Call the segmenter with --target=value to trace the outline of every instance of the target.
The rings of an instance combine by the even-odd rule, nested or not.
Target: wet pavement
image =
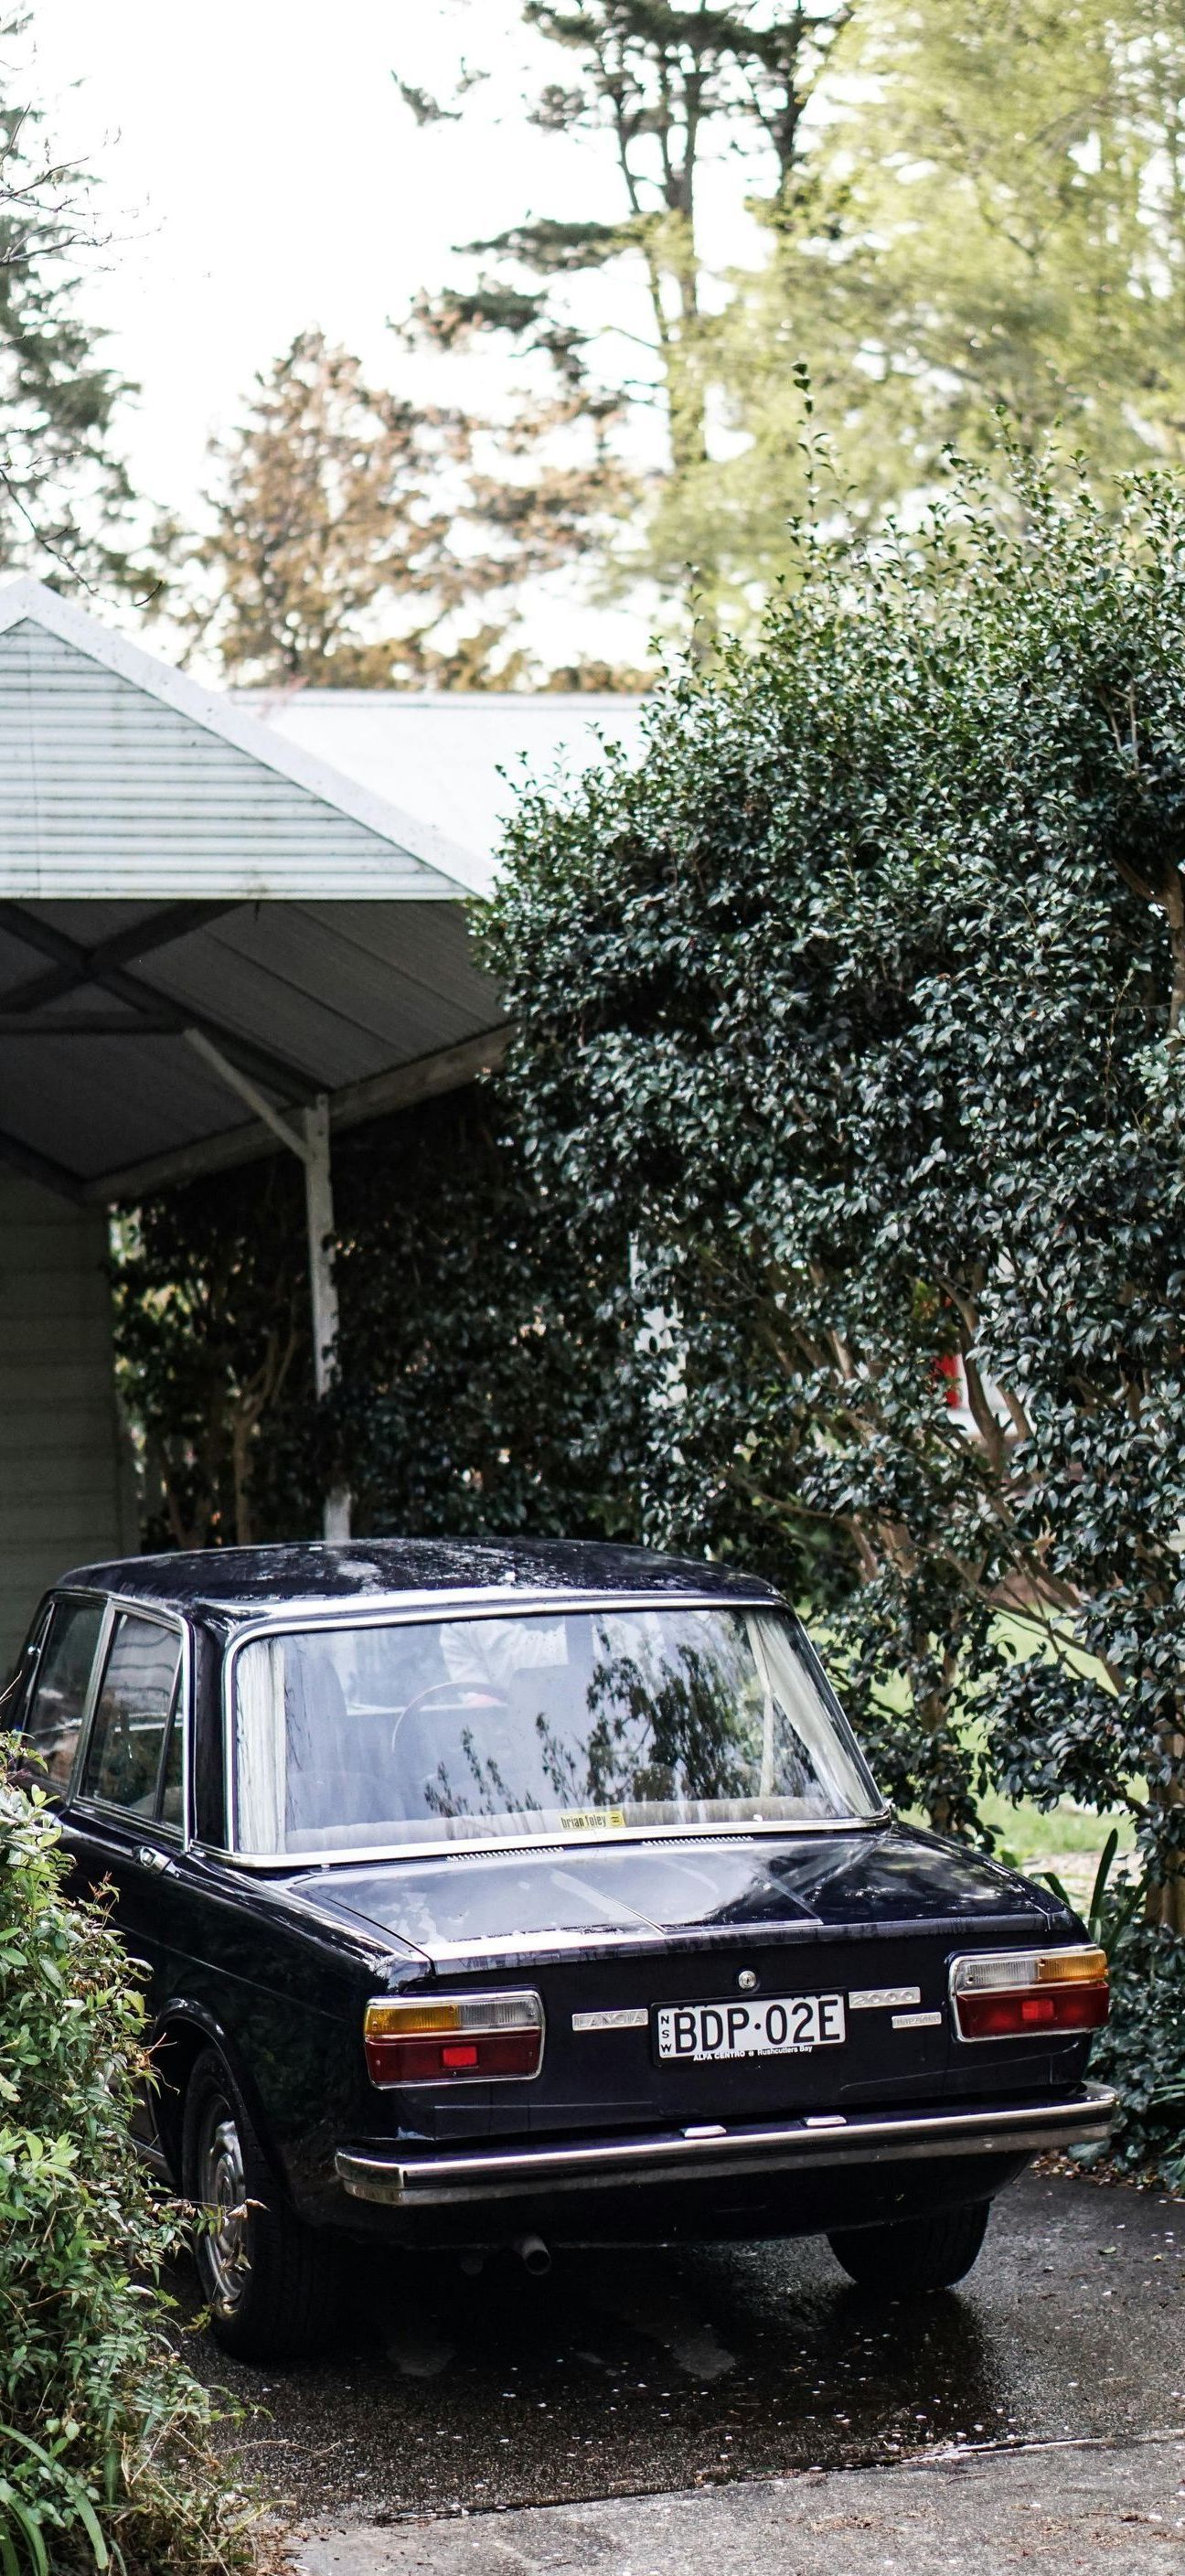
[[[1115,2186],[1031,2173],[998,2202],[984,2253],[964,2289],[911,2308],[877,2302],[849,2287],[823,2244],[560,2253],[550,2277],[535,2281],[507,2260],[468,2280],[454,2264],[371,2259],[339,2348],[321,2363],[280,2374],[231,2365],[202,2338],[186,2337],[192,2359],[246,2411],[223,2438],[284,2511],[307,2525],[361,2521],[379,2529],[406,2516],[459,2514],[769,2480],[1040,2441],[1129,2441],[1185,2428],[1185,2345],[1180,2334],[1185,2205]]]

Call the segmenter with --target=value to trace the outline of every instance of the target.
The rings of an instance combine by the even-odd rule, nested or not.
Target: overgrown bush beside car
[[[0,2567],[57,2576],[109,2568],[134,2576],[165,2576],[165,2571],[241,2571],[255,2565],[248,2507],[226,2483],[209,2450],[212,2407],[165,2337],[150,2287],[178,2237],[182,2213],[154,2198],[129,2134],[134,2089],[143,2069],[140,1999],[129,1989],[126,1959],[102,1909],[66,1898],[56,1825],[38,1796],[0,1779]]]
[[[1112,2019],[1109,2028],[1098,2036],[1092,2055],[1092,2072],[1115,2084],[1121,2095],[1122,2120],[1110,2154],[1128,2172],[1155,2174],[1177,2190],[1185,2189],[1185,1942],[1162,1926],[1132,1919],[1114,1940],[1111,1952]]]
[[[524,797],[479,941],[516,1029],[503,1089],[528,1168],[591,1265],[628,1237],[646,1451],[636,1464],[646,1538],[760,1565],[811,1605],[884,1788],[947,1831],[976,1836],[984,1788],[1049,1809],[1064,1798],[1133,1816],[1147,1915],[1185,1955],[1185,1440],[1185,865],[1185,516],[1179,480],[1152,474],[1105,496],[1017,461],[1007,506],[964,474],[926,525],[867,547],[845,538],[842,497],[826,492],[758,646],[676,674],[646,714],[644,760],[610,759],[567,793]]]

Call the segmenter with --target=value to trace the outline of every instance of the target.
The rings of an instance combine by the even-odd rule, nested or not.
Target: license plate
[[[698,2061],[804,2053],[819,2046],[841,2044],[846,2038],[845,1997],[835,1993],[772,1998],[751,2001],[662,2007],[656,2013],[656,2050],[660,2060]]]

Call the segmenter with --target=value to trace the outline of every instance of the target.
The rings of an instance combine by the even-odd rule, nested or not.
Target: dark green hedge
[[[118,1351],[126,1405],[141,1448],[146,1543],[168,1546],[318,1534],[324,1485],[343,1477],[351,1488],[357,1534],[532,1532],[632,1536],[639,1534],[637,1397],[628,1363],[636,1319],[620,1274],[574,1242],[568,1213],[533,1188],[492,1093],[466,1090],[339,1141],[334,1151],[342,1364],[337,1396],[318,1411],[312,1389],[302,1179],[292,1158],[274,1158],[161,1195],[119,1231],[115,1269]]]

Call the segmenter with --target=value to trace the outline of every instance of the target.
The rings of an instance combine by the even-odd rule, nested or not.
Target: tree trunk
[[[1151,1924],[1162,1926],[1185,1938],[1185,1853],[1175,1853],[1170,1845],[1164,1878],[1156,1883],[1149,1881],[1145,1898],[1145,1920]],[[1154,1809],[1167,1817],[1167,1810],[1185,1805],[1185,1734],[1166,1730],[1160,1740],[1169,1777],[1154,1782],[1152,1795]]]

